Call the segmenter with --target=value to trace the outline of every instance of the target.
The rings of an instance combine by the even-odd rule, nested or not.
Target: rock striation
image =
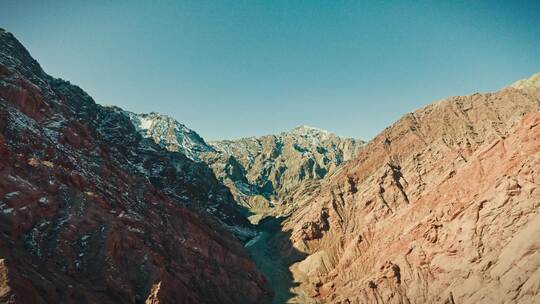
[[[241,243],[228,229],[237,232],[248,231],[250,226],[234,207],[233,198],[228,189],[219,183],[206,165],[192,161],[180,153],[170,152],[141,136],[127,117],[116,110],[98,105],[84,91],[68,82],[47,75],[19,42],[9,33],[0,29],[0,303],[268,303],[272,294],[266,281],[247,256]]]
[[[282,247],[281,255],[292,263],[290,269],[297,285],[290,303],[534,303],[540,299],[540,155],[540,90],[535,86],[532,78],[498,92],[445,99],[404,116],[365,145],[354,160],[347,163],[335,174],[324,179],[318,187],[303,192],[298,198],[307,202],[292,212],[282,225],[282,237],[274,238],[272,247]]]

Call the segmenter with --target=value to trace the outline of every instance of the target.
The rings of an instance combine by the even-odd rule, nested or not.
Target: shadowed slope
[[[232,208],[232,198],[226,188],[219,184],[209,169],[194,163],[182,155],[166,151],[150,141],[142,139],[125,116],[98,105],[81,89],[66,82],[46,75],[19,42],[10,34],[0,29],[0,302],[15,303],[162,303],[263,303],[270,302],[271,294],[264,278],[248,258],[240,242],[215,219],[230,225],[247,225],[246,221]]]

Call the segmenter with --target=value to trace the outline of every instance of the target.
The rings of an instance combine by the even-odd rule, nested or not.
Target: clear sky
[[[118,106],[137,112],[155,111],[171,115],[208,139],[217,139],[269,134],[290,129],[300,123],[327,129],[340,135],[369,139],[404,114],[443,97],[496,90],[514,81],[540,71],[540,1],[388,1],[384,4],[379,1],[215,1],[12,1],[0,0],[0,26],[15,34],[49,74],[69,80],[85,89],[98,103]]]

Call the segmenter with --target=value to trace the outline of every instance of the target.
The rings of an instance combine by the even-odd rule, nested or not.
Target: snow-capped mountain
[[[170,151],[179,152],[191,159],[196,161],[200,161],[199,157],[201,153],[214,152],[213,148],[205,143],[203,138],[194,131],[188,128],[174,119],[168,116],[154,112],[147,114],[138,114],[127,111],[122,111],[122,113],[128,116],[139,133],[146,138],[150,138],[156,143],[164,147]]]

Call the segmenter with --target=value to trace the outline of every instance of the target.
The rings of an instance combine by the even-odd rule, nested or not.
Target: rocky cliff
[[[115,108],[118,111],[129,117],[138,132],[145,138],[149,138],[169,151],[178,152],[195,161],[201,161],[200,156],[202,153],[215,152],[215,150],[205,142],[203,138],[199,136],[196,132],[188,128],[171,117],[153,112],[148,114],[139,114]]]
[[[24,48],[11,34],[0,29],[0,302],[9,303],[262,303],[270,301],[271,293],[265,279],[245,254],[243,245],[227,230],[244,231],[249,225],[233,206],[233,199],[228,189],[219,183],[206,165],[194,162],[180,153],[170,152],[141,137],[128,118],[114,109],[99,106],[84,91],[68,82],[48,76]]]
[[[331,173],[343,163],[354,158],[358,151],[365,142],[350,138],[342,138],[328,131],[307,126],[299,126],[288,132],[272,135],[231,140],[210,142],[210,145],[218,152],[206,154],[204,159],[214,171],[219,180],[229,187],[239,202],[248,207],[251,212],[256,214],[254,221],[267,214],[280,215],[288,206],[284,206],[282,198],[296,189],[301,184],[320,180]]]
[[[312,303],[533,303],[540,299],[540,138],[540,91],[532,79],[494,93],[449,98],[406,115],[368,143],[353,161],[347,163],[337,173],[322,181],[320,187],[305,191],[297,198],[306,202],[284,221],[281,235],[274,238],[272,247],[281,248],[281,255],[292,263],[290,269],[298,286],[293,288],[295,296],[290,302]]]

